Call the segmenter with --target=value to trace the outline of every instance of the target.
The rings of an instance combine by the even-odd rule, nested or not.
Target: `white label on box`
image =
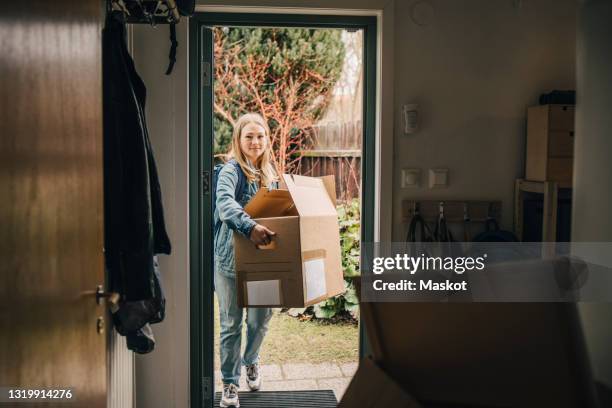
[[[326,287],[325,264],[324,259],[312,259],[304,262],[304,268],[306,292],[306,303],[316,298],[326,295],[327,292]]]
[[[280,280],[268,280],[264,281],[246,281],[247,291],[247,297],[248,305],[280,305]]]

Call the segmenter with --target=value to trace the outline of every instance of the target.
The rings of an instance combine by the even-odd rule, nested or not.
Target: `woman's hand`
[[[249,237],[251,241],[257,245],[268,245],[271,241],[273,239],[271,238],[277,234],[264,226],[257,223],[252,229]]]

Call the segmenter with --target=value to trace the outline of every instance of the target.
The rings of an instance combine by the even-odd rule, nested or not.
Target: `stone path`
[[[293,364],[287,363],[280,365],[262,365],[260,369],[263,377],[262,390],[267,391],[281,391],[304,390],[327,389],[333,390],[339,402],[357,368],[357,363],[349,363],[339,364],[333,363],[311,364]],[[243,366],[240,382],[240,391],[248,391],[245,378],[246,376],[244,367]],[[221,391],[221,375],[220,371],[215,371],[216,387],[216,391]]]

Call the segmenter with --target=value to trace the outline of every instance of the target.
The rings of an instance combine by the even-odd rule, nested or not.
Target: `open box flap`
[[[403,389],[430,403],[442,406],[517,407],[540,407],[545,406],[566,407],[593,406],[582,403],[593,399],[586,349],[582,339],[579,316],[574,307],[561,303],[472,303],[360,302],[360,312],[374,360]],[[397,322],[410,322],[411,337],[408,342],[405,326]]]
[[[317,187],[321,184],[315,180],[321,180],[326,190],[328,195],[332,202],[335,207],[336,203],[336,192],[335,179],[333,175],[322,176],[318,177],[309,177],[298,175],[293,175],[293,178],[296,185],[301,186],[306,186]]]
[[[328,194],[334,206],[338,205],[337,204],[336,190],[335,179],[333,175],[326,175],[328,176],[317,177],[322,180]]]
[[[413,396],[408,393],[391,377],[369,357],[367,357],[361,360],[358,369],[349,385],[337,408],[369,407],[374,408],[398,407],[409,408],[424,408]]]
[[[245,211],[252,218],[265,218],[286,216],[293,215],[298,215],[292,198],[290,192],[287,190],[269,190],[266,188],[261,188],[251,199],[245,207]]]
[[[323,180],[319,178],[284,174],[283,177],[300,216],[312,216],[335,215],[337,214],[335,206]]]

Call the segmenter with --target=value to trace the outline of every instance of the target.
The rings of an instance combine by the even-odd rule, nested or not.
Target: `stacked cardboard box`
[[[528,122],[526,148],[526,179],[533,181],[547,181],[564,182],[571,185],[573,170],[574,133],[574,119],[575,109],[573,105],[542,105],[528,108]]]

